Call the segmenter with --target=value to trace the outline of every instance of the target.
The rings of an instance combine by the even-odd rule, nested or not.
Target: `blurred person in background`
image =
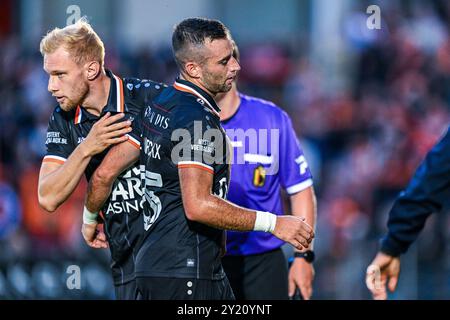
[[[48,89],[57,100],[58,104],[50,118],[46,141],[47,151],[41,166],[38,192],[40,205],[49,212],[55,211],[73,193],[83,174],[89,180],[110,146],[128,140],[127,133],[131,131],[131,120],[120,121],[125,115],[130,118],[138,114],[141,109],[151,103],[152,95],[159,89],[160,85],[135,79],[123,79],[104,68],[105,49],[102,41],[92,28],[85,20],[81,19],[76,23],[62,29],[56,28],[48,33],[41,41],[40,50],[44,58],[44,70],[49,74]],[[138,167],[131,167],[119,177],[108,201],[103,208],[103,215],[105,222],[105,233],[99,232],[95,239],[85,239],[90,246],[96,248],[104,248],[110,245],[112,262],[111,266],[117,299],[135,299],[134,266],[134,253],[133,248],[141,230],[140,213],[142,200]],[[97,228],[97,223],[86,210],[83,215],[83,228]],[[130,228],[136,222],[140,227]]]
[[[234,156],[230,180],[230,187],[227,199],[235,204],[252,209],[272,212],[278,215],[283,215],[281,188],[288,192],[293,215],[301,217],[314,229],[316,218],[316,201],[311,174],[288,115],[272,102],[244,95],[238,91],[235,81],[230,92],[220,94],[215,98],[220,108],[221,124],[227,132],[234,150]],[[294,259],[288,274],[288,263],[281,246],[285,243],[272,234],[255,231],[245,232],[227,231],[227,254],[222,258],[223,266],[237,299],[254,300],[286,299],[293,296],[298,287],[303,298],[309,300],[312,294],[312,286],[314,275],[313,263],[314,259],[313,243],[302,252],[295,248]],[[239,137],[236,130],[256,130],[258,140],[254,141],[243,136]],[[266,146],[266,150],[258,150],[258,154],[252,154],[252,142],[257,146]],[[272,129],[279,132],[278,140],[270,141]],[[234,44],[233,56],[239,61],[239,48]],[[270,136],[257,134],[266,129]],[[276,161],[276,172],[269,172]]]
[[[439,212],[450,204],[450,132],[447,128],[447,133],[430,151],[417,170],[409,185],[398,197],[389,214],[388,225],[388,234],[382,239],[380,249],[376,256],[367,269],[366,278],[366,285],[376,300],[387,300],[387,293],[386,286],[392,293],[397,286],[400,269],[400,255],[405,253],[421,232],[429,215],[435,212]]]

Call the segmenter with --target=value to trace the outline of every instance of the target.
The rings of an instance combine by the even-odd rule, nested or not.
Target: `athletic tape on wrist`
[[[275,228],[276,224],[277,217],[276,215],[269,212],[256,211],[256,215],[255,224],[253,230],[256,231],[273,232]]]
[[[89,211],[85,205],[83,212],[83,223],[86,224],[97,224],[97,222],[98,212],[94,213]]]

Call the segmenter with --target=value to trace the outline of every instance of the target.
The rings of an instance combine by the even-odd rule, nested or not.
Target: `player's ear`
[[[101,68],[99,62],[95,61],[90,61],[85,65],[86,69],[87,79],[90,80],[90,81],[95,79],[100,73]]]
[[[199,78],[201,75],[201,69],[198,63],[194,62],[195,61],[190,61],[185,64],[185,72],[192,78]]]

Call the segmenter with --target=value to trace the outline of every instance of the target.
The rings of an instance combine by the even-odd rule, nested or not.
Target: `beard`
[[[72,110],[76,108],[78,105],[82,105],[87,95],[88,95],[89,89],[88,85],[85,83],[81,83],[76,87],[75,87],[70,96],[71,97],[65,96],[63,101],[59,104],[61,108],[62,109],[67,112]]]
[[[224,84],[217,85],[211,88],[210,91],[211,92],[215,94],[215,95],[219,93],[224,93],[230,91],[230,90],[232,86],[231,84],[222,83]]]
[[[227,78],[219,77],[215,77],[212,75],[208,73],[206,73],[203,81],[208,91],[215,95],[219,93],[222,93],[230,91],[232,87],[232,81],[229,83],[227,83]]]

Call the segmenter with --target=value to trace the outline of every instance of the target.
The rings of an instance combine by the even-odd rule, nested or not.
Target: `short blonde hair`
[[[98,61],[103,69],[104,62],[105,50],[103,42],[85,18],[82,18],[72,25],[67,26],[61,29],[60,28],[56,28],[49,32],[47,34],[40,42],[40,51],[42,55],[48,54],[52,53],[61,47],[64,47],[73,58],[74,61],[78,64],[83,64],[89,61]]]

